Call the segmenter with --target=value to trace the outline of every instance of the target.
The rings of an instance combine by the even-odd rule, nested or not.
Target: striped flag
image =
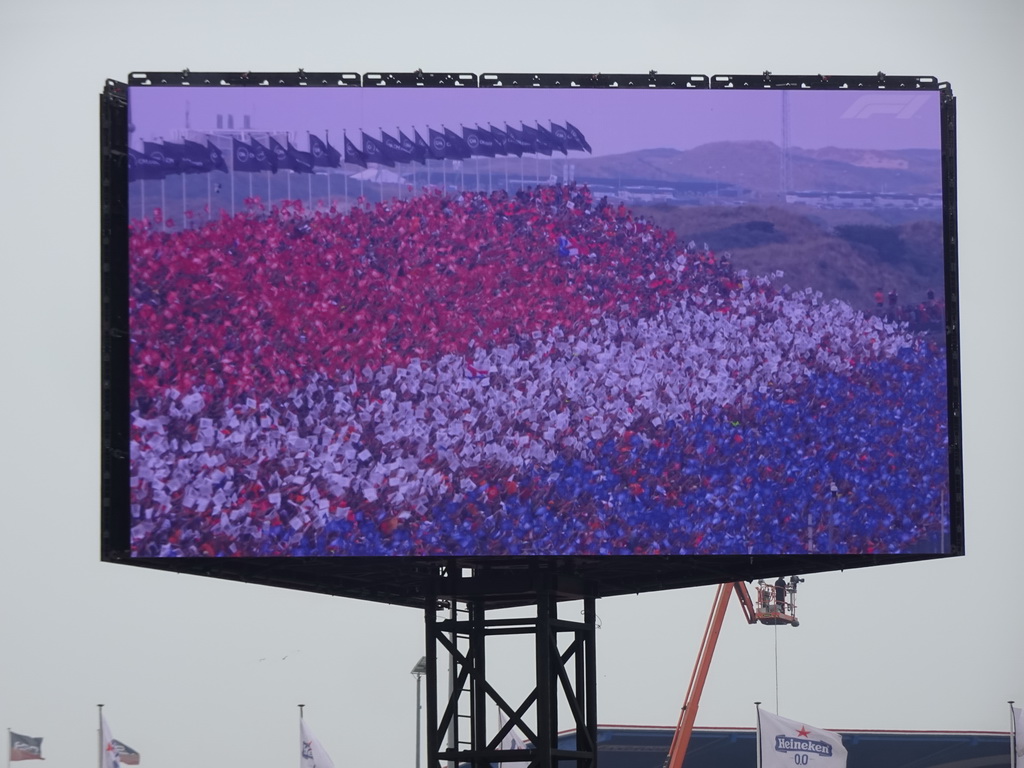
[[[140,754],[129,746],[113,738],[112,743],[117,753],[119,761],[123,765],[138,765],[140,762]]]
[[[10,739],[10,755],[9,760],[13,761],[37,759],[44,759],[42,755],[42,737],[31,737],[9,731]]]
[[[522,736],[517,729],[513,726],[500,742],[500,750],[528,750],[530,747],[527,741]],[[504,712],[499,709],[498,714],[499,730],[504,729],[507,722]],[[523,762],[528,762],[529,757],[525,756]],[[503,766],[507,763],[500,763],[499,766]],[[513,765],[510,761],[509,765]],[[517,761],[514,765],[518,765]]]

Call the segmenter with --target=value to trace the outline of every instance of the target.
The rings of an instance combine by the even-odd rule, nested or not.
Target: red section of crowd
[[[365,202],[345,213],[306,213],[297,200],[266,215],[255,204],[251,213],[222,218],[201,228],[169,234],[141,222],[130,233],[133,395],[155,395],[170,387],[184,393],[199,385],[223,391],[230,397],[288,390],[314,371],[329,377],[448,353],[469,354],[473,347],[516,342],[531,330],[544,332],[557,325],[570,332],[599,313],[615,316],[652,314],[695,287],[705,286],[726,299],[736,285],[728,265],[716,264],[713,255],[690,253],[684,286],[673,266],[676,236],[603,201],[595,203],[586,187],[554,186],[519,192],[515,195],[466,193],[453,198],[436,193],[369,206]]]

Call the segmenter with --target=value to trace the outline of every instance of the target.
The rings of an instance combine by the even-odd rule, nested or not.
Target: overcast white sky
[[[308,720],[338,766],[414,766],[415,682],[409,671],[423,652],[423,617],[413,610],[99,563],[99,212],[97,99],[106,78],[125,79],[130,71],[391,71],[748,72],[934,75],[951,82],[958,98],[960,271],[968,555],[963,558],[809,577],[800,594],[800,628],[748,627],[731,607],[701,707],[697,725],[753,727],[754,704],[827,728],[1008,730],[1007,699],[1024,700],[1020,472],[1024,458],[1021,398],[1024,261],[1019,251],[1024,111],[1016,81],[1024,63],[1017,39],[1024,24],[1024,6],[1014,0],[967,3],[938,0],[827,2],[545,2],[522,0],[489,17],[486,4],[444,0],[379,4],[312,0],[299,4],[181,0],[177,3],[42,1],[4,4],[0,13],[0,145],[6,149],[0,195],[0,399],[7,407],[0,452],[0,608],[0,726],[43,738],[49,768],[88,766],[96,757],[96,704],[103,702],[114,736],[141,752],[143,768],[231,766],[286,768],[298,762],[297,704],[304,703]],[[674,725],[712,600],[713,588],[599,600],[599,710],[602,723]],[[516,686],[532,661],[515,653],[488,662],[498,685]]]

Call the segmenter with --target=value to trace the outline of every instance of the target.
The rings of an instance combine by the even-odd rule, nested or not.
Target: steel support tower
[[[485,598],[459,597],[462,574],[443,575],[437,584],[439,597],[425,608],[427,700],[427,768],[463,765],[484,768],[500,763],[518,763],[524,768],[554,768],[571,763],[578,768],[596,768],[597,706],[596,696],[595,597],[586,595],[578,598],[583,604],[582,621],[558,617],[559,602],[566,599],[551,582],[537,584],[533,603],[512,608]],[[512,635],[532,639],[535,679],[532,689],[520,700],[509,700],[487,677],[488,648],[493,638]],[[517,730],[528,742],[526,749],[510,749],[510,735]],[[560,747],[558,741],[559,730],[575,732],[575,743]],[[560,722],[560,714],[568,713],[567,722]],[[444,679],[446,670],[452,671],[449,680]],[[510,610],[523,615],[509,617]]]

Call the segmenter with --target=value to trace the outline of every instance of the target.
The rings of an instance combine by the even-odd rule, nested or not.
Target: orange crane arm
[[[749,624],[755,624],[758,620],[755,609],[748,590],[743,582],[734,582],[732,586],[743,610],[746,619]]]
[[[692,674],[680,716],[669,752],[666,768],[681,768],[695,722],[700,699],[728,605],[730,593],[735,592],[743,609],[747,622],[753,624],[757,621],[749,593],[742,582],[719,584],[711,614],[706,626],[697,661]]]

